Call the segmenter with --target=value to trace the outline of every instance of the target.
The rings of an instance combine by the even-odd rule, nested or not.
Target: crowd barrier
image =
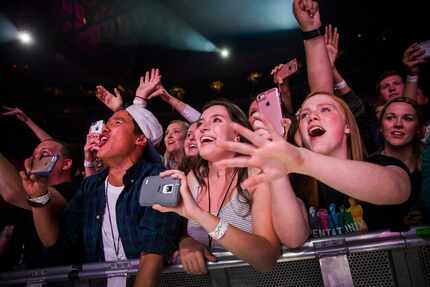
[[[209,263],[208,267],[209,271],[207,275],[189,275],[184,272],[181,265],[176,265],[166,268],[161,277],[161,286],[211,286],[215,287],[222,286],[342,286],[373,286],[430,287],[430,227],[425,226],[414,228],[406,232],[395,232],[387,231],[348,236],[342,236],[308,241],[301,248],[293,250],[284,249],[282,254],[272,272],[262,273],[257,272],[251,267],[228,252],[219,252],[214,254],[218,257],[217,262]],[[113,276],[127,276],[127,285],[131,285],[138,268],[138,259],[118,262],[99,263],[0,273],[0,286],[106,286],[106,278]]]

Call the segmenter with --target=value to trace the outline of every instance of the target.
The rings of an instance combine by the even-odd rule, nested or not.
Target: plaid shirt
[[[139,202],[140,187],[144,178],[150,175],[157,175],[165,168],[160,164],[156,164],[140,161],[130,168],[123,177],[124,188],[117,201],[116,208],[118,229],[127,259],[140,258],[140,252],[162,254],[166,260],[173,251],[177,249],[180,233],[183,229],[184,223],[183,218],[173,213],[161,213],[149,207],[140,207]],[[105,182],[108,172],[106,170],[87,178],[83,181],[79,190],[65,210],[59,239],[54,249],[58,252],[69,254],[77,261],[95,262],[104,261],[102,234],[102,224],[106,206],[105,189]]]

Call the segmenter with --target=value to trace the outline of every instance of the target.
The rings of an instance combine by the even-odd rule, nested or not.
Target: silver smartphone
[[[53,169],[58,159],[58,155],[55,155],[51,156],[44,156],[39,159],[34,159],[34,157],[31,161],[31,169],[28,174],[31,174],[36,175],[42,177],[48,177],[51,172]]]
[[[163,206],[170,207],[177,206],[179,201],[180,193],[179,191],[180,187],[180,180],[169,177],[162,178],[159,176],[149,176],[144,179],[141,186],[139,198],[139,204],[142,206],[151,206],[154,204],[159,204]]]

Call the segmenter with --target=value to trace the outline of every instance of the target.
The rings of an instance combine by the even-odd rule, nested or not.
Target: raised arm
[[[304,35],[304,44],[306,57],[308,77],[309,85],[311,92],[319,91],[331,93],[333,92],[333,75],[323,36],[319,32],[321,25],[318,3],[311,0],[293,0],[293,11],[296,19]]]
[[[30,169],[30,161],[28,158],[24,164],[27,172],[21,171],[19,174],[21,178],[23,187],[29,198],[35,198],[47,195],[51,198],[48,203],[41,207],[31,207],[36,230],[41,241],[45,247],[49,247],[55,244],[58,238],[59,230],[59,221],[60,213],[64,208],[66,204],[66,200],[64,198],[58,191],[53,188],[48,186],[47,182],[47,178],[44,178],[33,175],[28,176],[28,172]]]
[[[325,26],[324,40],[329,58],[331,66],[333,70],[334,88],[336,94],[342,96],[351,92],[351,88],[349,87],[347,83],[337,69],[336,65],[336,61],[339,54],[339,34],[336,27],[332,27],[332,25]]]
[[[148,99],[158,96],[164,101],[170,105],[178,112],[190,123],[196,122],[200,117],[201,113],[192,107],[178,99],[169,94],[168,91],[163,88],[165,87],[161,87],[160,89],[151,95]]]
[[[23,208],[30,209],[29,205],[27,203],[27,198],[17,171],[13,165],[0,153],[0,193],[4,200],[10,204]]]
[[[34,123],[32,119],[27,116],[23,111],[18,108],[14,108],[3,106],[3,108],[7,110],[1,114],[5,116],[15,116],[20,120],[26,124],[32,131],[41,142],[50,139],[52,139],[52,137],[35,123]]]
[[[343,193],[359,200],[375,204],[398,204],[407,200],[410,194],[410,182],[408,174],[398,166],[383,166],[361,161],[340,159],[316,153],[306,149],[293,146],[277,135],[273,128],[269,128],[274,141],[264,141],[249,130],[239,125],[233,124],[235,130],[252,142],[254,146],[241,143],[235,143],[231,142],[222,144],[226,149],[242,153],[245,156],[221,161],[223,167],[259,167],[263,162],[277,164],[282,172],[264,172],[260,175],[248,178],[242,185],[253,186],[263,182],[267,182],[283,176],[287,173],[295,173],[307,175]],[[268,126],[267,121],[261,118]]]
[[[414,43],[406,49],[403,55],[403,63],[407,72],[407,76],[405,85],[404,96],[408,97],[414,100],[417,100],[417,94],[418,80],[420,69],[419,65],[427,61],[423,56],[425,51],[419,44]]]
[[[271,74],[273,77],[274,83],[277,85],[281,95],[282,100],[285,106],[288,113],[294,114],[294,111],[292,103],[292,98],[291,91],[289,85],[288,77],[297,72],[298,68],[298,63],[296,57],[294,59],[285,64],[281,64],[272,69]]]
[[[99,85],[97,86],[96,87],[96,97],[107,107],[114,112],[115,112],[122,109],[123,107],[123,100],[121,95],[118,90],[115,87],[114,92],[115,94],[110,93],[104,86],[100,85]]]
[[[154,69],[146,72],[145,77],[141,77],[139,86],[136,91],[136,102],[142,104],[146,106],[146,102],[151,99],[156,97],[160,97],[164,101],[170,105],[184,117],[188,122],[192,123],[196,121],[200,118],[200,112],[199,112],[187,104],[169,94],[166,89],[162,86],[161,81],[161,77],[158,69]]]

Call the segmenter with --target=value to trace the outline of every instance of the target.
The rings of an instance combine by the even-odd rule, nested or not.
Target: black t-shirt
[[[365,232],[363,231],[391,228],[403,228],[402,219],[408,210],[403,205],[392,205],[384,206],[361,202],[342,193],[318,181],[318,192],[319,206],[313,206],[304,200],[308,210],[309,220],[311,231],[311,237],[318,238],[356,232]],[[394,158],[381,155],[376,155],[368,158],[368,162],[384,166],[390,165],[402,167],[408,173],[407,167],[400,161]]]
[[[17,207],[9,206],[3,211],[9,220],[4,224],[13,225],[14,229],[11,242],[7,252],[1,261],[5,263],[0,265],[1,270],[6,270],[17,267],[21,269],[34,268],[43,267],[49,265],[46,250],[43,245],[38,236],[34,224],[32,213],[30,210],[23,209]],[[53,186],[67,201],[69,201],[79,186],[77,182],[67,182]]]

